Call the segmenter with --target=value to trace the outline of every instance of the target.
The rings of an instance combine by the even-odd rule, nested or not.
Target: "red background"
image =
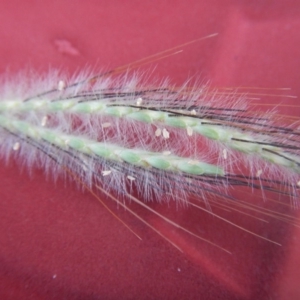
[[[90,193],[78,191],[74,183],[65,183],[61,179],[55,184],[50,180],[46,180],[42,170],[33,167],[31,174],[21,168],[21,162],[10,160],[7,165],[1,160],[0,179],[0,299],[299,299],[300,237],[298,228],[276,222],[265,226],[241,216],[227,216],[239,224],[267,235],[283,244],[281,248],[262,241],[204,214],[188,209],[167,208],[155,206],[193,229],[233,252],[231,256],[203,243],[194,240],[137,208],[145,218],[179,244],[185,250],[182,254],[149,229],[114,204],[109,204],[114,211],[142,237],[143,241],[137,239],[99,204]],[[300,65],[300,2],[295,0],[259,1],[225,0],[147,1],[73,1],[19,1],[0,1],[0,72],[16,72],[25,68],[32,68],[40,72],[53,68],[59,68],[71,74],[88,66],[98,69],[111,69],[215,32],[220,33],[217,37],[187,46],[182,53],[162,60],[149,67],[160,77],[170,77],[174,83],[182,84],[188,78],[195,76],[211,80],[212,86],[290,87],[293,95],[300,95],[299,73]],[[264,103],[298,104],[298,100],[279,99],[266,97]],[[280,113],[300,116],[299,108],[280,105]],[[247,200],[256,201],[255,196],[250,194]]]

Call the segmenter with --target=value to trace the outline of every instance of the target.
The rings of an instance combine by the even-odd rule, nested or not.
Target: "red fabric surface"
[[[0,177],[0,299],[300,299],[298,283],[300,265],[299,248],[300,233],[298,228],[275,221],[267,226],[239,215],[228,214],[229,219],[254,231],[262,232],[284,245],[279,247],[256,238],[203,213],[190,209],[179,209],[152,204],[156,209],[165,213],[232,252],[228,255],[169,226],[140,208],[136,208],[150,223],[181,246],[185,253],[178,251],[156,234],[113,203],[106,202],[143,240],[139,240],[117,220],[87,191],[80,191],[74,182],[47,180],[42,170],[35,166],[29,172],[23,168],[21,161],[9,160],[6,166],[1,160]],[[203,1],[68,1],[0,1],[0,71],[13,73],[26,68],[32,68],[40,72],[53,68],[59,68],[71,74],[85,67],[108,70],[215,32],[220,33],[217,37],[187,46],[182,53],[168,57],[148,67],[159,77],[170,77],[177,85],[194,76],[211,80],[212,86],[290,87],[292,95],[300,95],[299,75],[300,63],[300,5],[299,1],[233,1],[225,0]],[[300,116],[299,108],[280,106],[280,113]],[[254,195],[239,194],[245,200],[258,202]],[[280,103],[266,97],[264,103]],[[299,101],[291,98],[286,104],[295,104]]]

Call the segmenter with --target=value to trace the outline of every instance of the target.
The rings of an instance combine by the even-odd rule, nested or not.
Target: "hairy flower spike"
[[[296,127],[283,125],[273,119],[272,114],[252,114],[243,99],[226,96],[225,100],[214,91],[210,92],[207,87],[198,87],[170,88],[167,84],[156,87],[138,80],[136,75],[131,79],[127,75],[123,77],[100,77],[91,84],[87,80],[68,84],[63,75],[58,78],[55,89],[25,96],[21,94],[2,94],[0,104],[0,123],[4,131],[2,135],[6,137],[12,134],[22,139],[18,145],[15,140],[10,148],[25,154],[23,144],[41,148],[45,154],[51,156],[54,152],[61,163],[66,153],[71,157],[66,158],[67,164],[76,173],[83,177],[92,178],[95,171],[94,163],[99,159],[102,166],[101,173],[103,179],[111,177],[118,182],[114,187],[123,195],[126,184],[123,177],[135,182],[146,192],[144,197],[149,200],[161,193],[171,195],[171,199],[181,198],[185,202],[190,191],[200,190],[203,198],[207,194],[227,193],[231,186],[236,185],[249,186],[256,189],[266,189],[283,194],[287,188],[292,198],[297,197],[300,168],[300,143]],[[177,190],[184,186],[179,196],[171,192],[175,185]],[[30,84],[37,84],[37,81],[29,81]],[[28,86],[25,90],[31,90],[33,86]],[[142,177],[136,176],[142,172]]]
[[[279,197],[288,196],[296,205],[299,197],[299,180],[300,144],[297,126],[280,124],[270,114],[253,114],[242,98],[218,96],[206,86],[175,88],[166,84],[158,86],[140,81],[136,75],[131,79],[127,76],[93,76],[91,80],[82,79],[82,75],[72,84],[65,76],[51,77],[54,81],[50,89],[35,91],[36,87],[45,85],[37,80],[24,79],[23,89],[15,89],[12,83],[0,97],[0,155],[6,158],[13,156],[19,157],[30,168],[34,165],[42,168],[56,179],[59,173],[70,176],[82,187],[101,192],[125,207],[124,200],[133,201],[170,224],[197,238],[201,239],[226,252],[230,252],[198,236],[194,233],[180,226],[143,203],[149,201],[168,202],[195,207],[268,242],[277,243],[240,227],[212,212],[212,206],[216,205],[225,209],[230,204],[233,210],[247,209],[247,216],[253,209],[252,205],[237,199],[231,194],[235,186],[243,189],[248,193],[258,190],[264,198],[266,192]],[[148,224],[127,207],[129,212],[161,235],[161,233]],[[174,247],[175,244],[165,237]]]

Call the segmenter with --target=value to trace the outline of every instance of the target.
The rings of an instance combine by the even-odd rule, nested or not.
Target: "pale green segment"
[[[72,110],[73,112],[84,113],[97,113],[99,110],[100,112],[105,108],[105,104],[104,104],[100,102],[92,102],[85,103],[87,102],[83,102],[81,103],[77,103],[74,107],[73,105]]]
[[[180,161],[177,168],[184,172],[196,175],[207,174],[214,174],[223,175],[222,170],[221,170],[217,167],[213,165],[200,162],[194,162],[192,161],[187,164],[182,164]]]
[[[217,128],[216,128],[212,126],[204,126],[200,124],[194,127],[193,126],[193,130],[199,134],[204,136],[210,139],[217,140],[219,140],[221,135],[218,132]]]
[[[167,157],[155,156],[148,156],[150,157],[146,157],[145,159],[149,164],[158,169],[165,170],[170,170],[168,169],[172,168],[172,164],[169,158],[169,161]]]
[[[70,137],[68,141],[67,140],[67,145],[74,149],[78,151],[82,150],[86,145],[84,141],[84,140],[81,139],[76,137]]]
[[[115,107],[113,106],[107,107],[107,105],[103,111],[104,114],[113,116],[118,117],[126,117],[126,116],[134,111],[134,109],[130,107]]]
[[[267,151],[263,151],[262,153],[262,157],[272,163],[283,166],[287,168],[293,169],[295,172],[300,173],[300,169],[298,164],[300,163],[299,159],[300,158],[296,156],[288,153],[283,153],[284,156],[288,158],[288,159],[285,158],[277,155],[273,153],[271,153]],[[266,149],[268,149],[267,146]]]
[[[216,166],[198,161],[192,161],[188,158],[172,155],[166,155],[162,153],[148,151],[137,149],[130,149],[111,144],[98,142],[81,137],[67,134],[63,134],[56,130],[48,129],[41,127],[37,127],[27,122],[10,118],[0,115],[0,126],[18,134],[22,134],[35,140],[45,140],[64,149],[71,148],[79,152],[87,154],[94,154],[98,156],[112,161],[125,162],[132,165],[144,168],[154,168],[166,171],[181,172],[192,175],[225,175],[225,171]]]
[[[285,155],[288,158],[298,161],[299,158],[286,153],[279,148],[257,144],[254,142],[263,142],[264,138],[257,135],[253,137],[247,133],[227,127],[210,124],[202,124],[206,122],[212,123],[211,120],[200,119],[187,116],[172,116],[167,112],[142,109],[126,106],[112,106],[103,101],[93,101],[81,102],[77,97],[59,101],[52,101],[45,99],[32,100],[25,102],[16,100],[4,101],[0,101],[0,112],[14,112],[40,110],[46,112],[54,112],[61,111],[81,113],[96,113],[104,115],[109,115],[115,117],[122,117],[148,123],[160,122],[172,127],[186,129],[190,128],[195,132],[212,140],[224,143],[229,147],[238,151],[248,154],[255,154],[272,163],[290,168],[300,172],[300,168],[297,164],[277,155],[273,155],[269,152],[264,152],[264,148],[274,151],[281,155]],[[153,161],[152,163],[156,165],[160,168],[165,163],[160,163]],[[253,143],[249,143],[241,141],[236,141],[232,138],[247,141],[253,141]],[[123,159],[129,163],[130,163],[130,157]],[[74,142],[74,149],[78,150],[76,146]],[[192,170],[190,166],[187,170]]]

